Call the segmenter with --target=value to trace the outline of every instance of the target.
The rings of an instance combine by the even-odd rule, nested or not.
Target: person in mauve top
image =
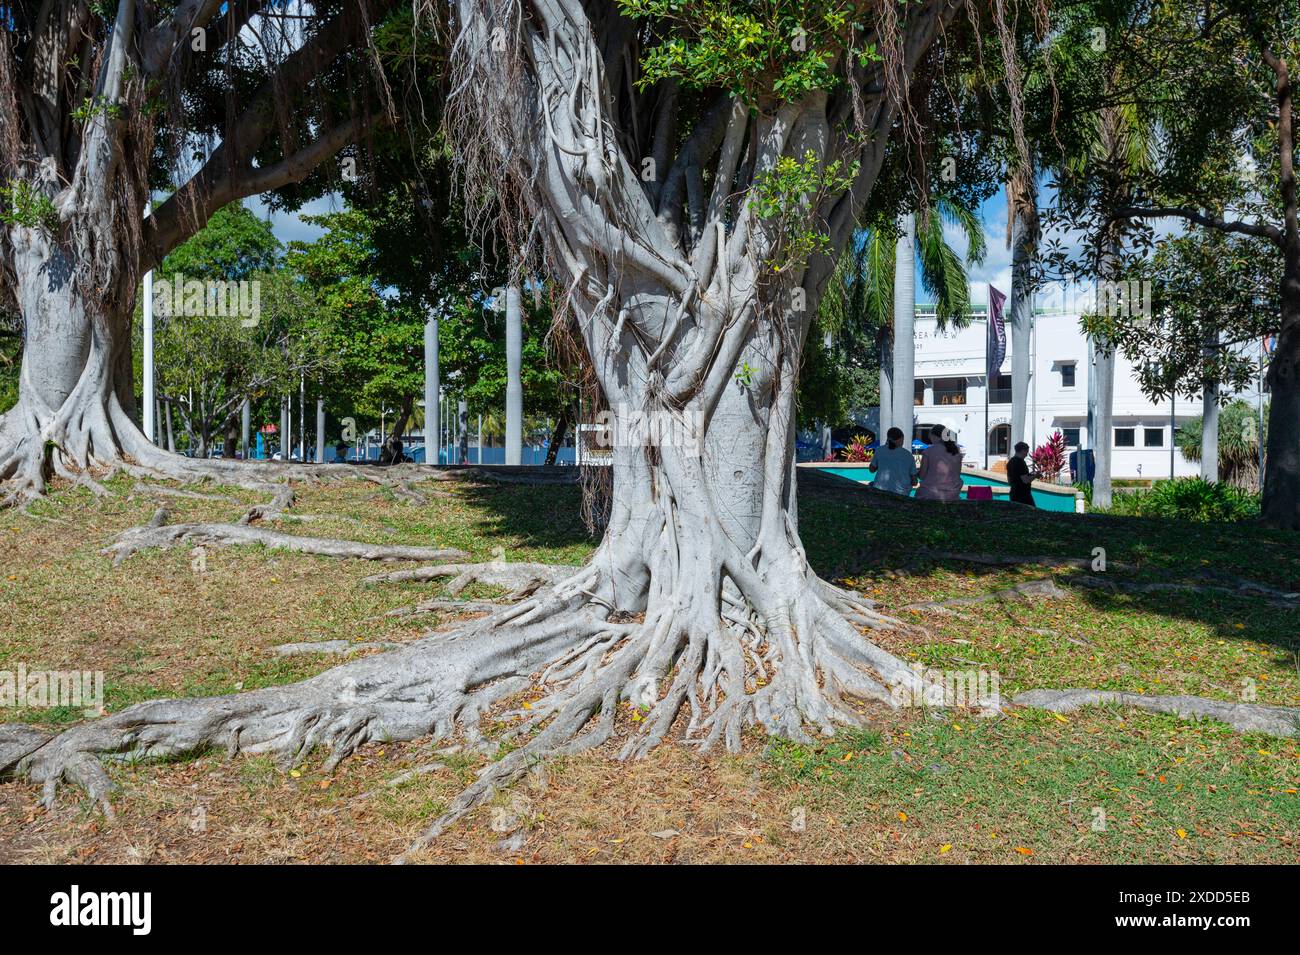
[[[1014,448],[1014,454],[1007,462],[1007,477],[1010,487],[1009,497],[1012,502],[1024,504],[1032,507],[1036,506],[1032,493],[1032,482],[1038,475],[1030,470],[1026,460],[1029,450],[1029,445],[1023,441],[1017,443]]]
[[[962,456],[954,433],[941,425],[936,425],[930,431],[930,446],[921,453],[917,499],[944,501],[959,501],[963,482],[961,474]]]
[[[869,469],[875,474],[874,487],[880,490],[903,496],[909,495],[918,475],[917,467],[910,449],[903,448],[904,433],[898,428],[889,428],[887,435],[887,445],[876,449]]]

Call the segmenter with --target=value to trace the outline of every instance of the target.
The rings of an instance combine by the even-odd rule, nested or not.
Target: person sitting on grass
[[[876,448],[869,470],[877,475],[873,486],[879,490],[902,496],[908,496],[917,479],[918,471],[911,451],[902,447],[904,435],[900,428],[894,427],[887,431],[887,446]]]
[[[1007,462],[1007,478],[1010,486],[1009,499],[1013,502],[1035,507],[1037,506],[1032,494],[1032,483],[1039,475],[1030,469],[1026,461],[1030,446],[1022,441],[1015,444],[1014,454]]]
[[[962,456],[954,433],[941,425],[935,425],[930,432],[930,445],[920,454],[919,485],[916,495],[917,499],[944,501],[959,501],[963,481],[961,474]]]

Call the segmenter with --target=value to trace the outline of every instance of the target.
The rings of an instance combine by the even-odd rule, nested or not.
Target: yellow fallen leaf
[[[1184,829],[1180,828],[1176,830],[1176,834],[1179,839],[1186,839],[1187,833]]]
[[[1035,853],[1031,848],[1025,847],[1016,847],[1015,851],[1023,856],[1031,856]]]
[[[851,751],[844,754],[840,759],[841,762],[848,762],[852,760],[855,754]]]
[[[939,850],[939,854],[945,854],[949,852],[952,848],[952,844],[943,844]]]
[[[291,770],[289,775],[293,778],[299,778],[303,774],[298,770]]]
[[[900,821],[906,822],[909,819],[906,813],[900,810],[897,814]]]
[[[1274,755],[1272,752],[1262,749],[1257,750],[1259,755],[1268,757]]]
[[[1068,723],[1069,721],[1065,716],[1059,713],[1053,713],[1054,718],[1058,721],[1062,723]]]

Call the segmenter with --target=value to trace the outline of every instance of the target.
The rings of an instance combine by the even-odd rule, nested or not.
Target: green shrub
[[[1259,496],[1222,482],[1209,483],[1197,477],[1157,482],[1152,488],[1115,495],[1108,513],[1129,516],[1158,517],[1205,522],[1241,521],[1257,517],[1259,513]]]

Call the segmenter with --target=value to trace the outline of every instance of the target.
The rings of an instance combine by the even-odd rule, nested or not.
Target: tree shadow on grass
[[[1221,638],[1270,644],[1283,651],[1273,663],[1290,667],[1300,649],[1300,607],[1279,605],[1266,596],[1195,589],[1124,590],[1122,585],[1186,583],[1204,588],[1223,587],[1233,591],[1245,580],[1287,592],[1300,591],[1300,536],[1251,523],[1219,524],[1051,512],[998,502],[944,504],[894,497],[837,477],[803,469],[799,475],[800,531],[811,565],[829,580],[902,574],[923,579],[943,570],[966,577],[989,577],[1039,569],[1099,613],[1153,615],[1211,626]],[[1088,566],[1065,568],[1034,562],[983,564],[946,556],[959,554],[1011,558],[1051,557],[1086,561]],[[1105,571],[1094,568],[1093,562],[1104,553]]]
[[[501,484],[486,482],[467,482],[458,486],[458,494],[482,516],[476,521],[475,530],[486,539],[505,537],[524,540],[532,547],[570,549],[593,548],[597,542],[588,533],[581,519],[581,488],[575,484]]]

